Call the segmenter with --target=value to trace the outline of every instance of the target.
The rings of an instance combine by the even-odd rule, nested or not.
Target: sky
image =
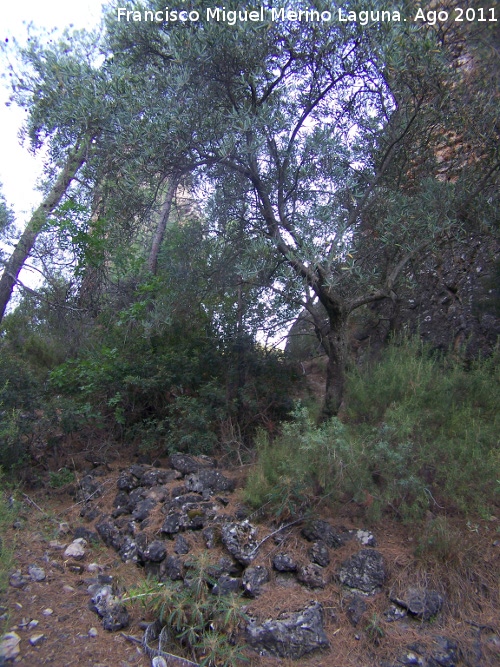
[[[15,212],[17,226],[22,229],[28,220],[32,210],[38,206],[41,200],[41,195],[36,189],[36,183],[42,172],[42,159],[30,154],[27,148],[20,145],[18,134],[24,119],[24,112],[14,105],[5,107],[10,93],[0,78],[0,181],[7,203]],[[2,41],[15,39],[23,44],[26,40],[28,24],[32,24],[32,32],[38,28],[63,30],[71,25],[77,28],[92,28],[99,24],[103,0],[24,0],[18,4],[14,2],[5,3],[0,14],[0,37]],[[4,67],[0,60],[0,67]]]

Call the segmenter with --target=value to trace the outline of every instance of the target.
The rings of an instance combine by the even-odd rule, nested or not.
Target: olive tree
[[[397,284],[410,260],[416,260],[442,233],[453,231],[463,215],[463,191],[454,179],[439,178],[439,156],[436,149],[454,111],[452,100],[457,93],[459,77],[453,67],[454,54],[437,28],[398,22],[362,26],[354,22],[237,22],[233,25],[205,20],[183,23],[119,22],[113,14],[108,20],[109,48],[126,69],[144,74],[138,88],[149,92],[141,123],[147,136],[154,137],[156,160],[166,174],[181,165],[204,181],[211,205],[207,211],[216,229],[228,223],[228,210],[241,219],[247,244],[246,255],[241,261],[241,278],[250,283],[262,281],[286,300],[297,301],[298,295],[315,320],[315,327],[328,358],[324,418],[337,413],[342,400],[347,359],[347,326],[350,315],[365,304],[396,297]],[[495,169],[476,171],[475,182],[489,188]],[[204,16],[204,4],[193,1],[189,6]],[[323,307],[328,326],[318,314],[317,302]],[[323,2],[314,2],[315,9],[329,9]],[[150,1],[146,6],[157,10],[161,3]],[[226,9],[237,9],[236,3],[226,3]],[[299,1],[293,7],[305,9]]]

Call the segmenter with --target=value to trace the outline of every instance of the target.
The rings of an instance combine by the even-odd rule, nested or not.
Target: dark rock
[[[203,536],[207,549],[212,549],[216,546],[217,536],[216,530],[212,527],[208,527],[203,530]]]
[[[355,554],[345,561],[342,565],[338,575],[340,582],[348,587],[362,592],[368,594],[372,594],[378,591],[384,583],[386,576],[384,561],[382,555],[377,551],[370,549],[364,549]]]
[[[238,592],[241,588],[242,582],[240,578],[235,578],[230,576],[226,574],[222,574],[218,579],[216,583],[211,590],[214,595],[225,595]]]
[[[273,566],[277,571],[282,572],[296,572],[298,567],[297,564],[289,554],[285,553],[278,553],[273,559]]]
[[[96,544],[99,543],[99,536],[96,532],[82,526],[79,526],[74,530],[73,537],[74,540],[82,538],[86,540],[87,542]]]
[[[100,512],[99,508],[89,503],[85,503],[80,512],[80,517],[84,518],[85,520],[89,522],[93,521],[99,516]]]
[[[177,535],[174,546],[174,552],[180,555],[184,555],[189,553],[190,549],[189,545],[186,539],[181,535]]]
[[[154,470],[149,470],[144,473],[141,478],[141,486],[147,487],[158,486],[163,485],[180,478],[180,474],[174,470],[164,470],[152,469]]]
[[[255,557],[257,548],[256,535],[256,528],[246,521],[241,523],[228,523],[223,526],[221,532],[221,538],[223,543],[229,552],[236,560],[244,565],[249,565]]]
[[[79,502],[87,502],[91,500],[95,499],[102,495],[103,490],[101,485],[94,480],[93,476],[89,474],[84,476],[80,481],[78,490],[76,494],[76,500]]]
[[[246,520],[248,516],[250,516],[251,512],[249,508],[243,505],[240,505],[236,508],[235,513],[235,517],[238,521],[242,521]]]
[[[141,552],[142,559],[145,561],[155,562],[159,562],[163,561],[166,557],[167,551],[165,543],[159,540],[154,540],[143,550]]]
[[[429,662],[429,667],[434,667],[431,661],[432,661],[441,667],[455,667],[459,659],[459,652],[457,644],[453,641],[441,636],[435,637],[435,642],[438,646],[437,650],[432,652]]]
[[[126,508],[128,512],[128,508],[130,501],[129,493],[121,489],[116,496],[113,503],[113,507],[117,509],[122,508]]]
[[[225,573],[229,574],[233,576],[240,575],[242,570],[241,564],[236,562],[230,557],[224,556],[220,558],[216,567],[220,570],[221,573]]]
[[[129,508],[132,513],[135,507],[140,501],[144,499],[146,490],[143,486],[139,486],[132,490],[129,495]]]
[[[407,613],[405,609],[400,608],[400,607],[395,605],[391,605],[383,614],[384,617],[387,622],[393,622],[401,619],[405,617]]]
[[[164,566],[162,569],[164,576],[174,581],[181,580],[183,579],[183,566],[182,562],[178,557],[174,556],[167,556],[164,562]]]
[[[310,550],[310,557],[313,562],[323,567],[327,567],[330,562],[330,557],[328,548],[323,541],[319,541],[314,543]]]
[[[207,491],[211,493],[233,491],[235,487],[234,481],[227,478],[216,470],[206,469],[202,469],[197,472],[189,474],[186,478],[185,484],[187,491],[193,491],[199,493]]]
[[[170,456],[170,466],[184,475],[197,472],[203,468],[212,468],[216,467],[215,461],[207,457],[199,457],[195,458],[184,454],[177,453]]]
[[[139,480],[140,480],[147,469],[146,466],[138,464],[134,464],[136,465],[132,465],[129,469],[130,474],[131,474]]]
[[[346,609],[346,613],[351,624],[356,627],[361,619],[367,608],[366,601],[359,596],[355,594],[349,601]]]
[[[132,517],[137,521],[144,521],[149,515],[151,511],[156,505],[156,501],[150,498],[148,498],[137,503],[137,504],[132,513]]]
[[[311,588],[324,588],[327,583],[323,575],[323,569],[316,564],[312,563],[300,567],[297,574],[297,579],[303,584]]]
[[[323,610],[321,604],[313,602],[300,612],[290,612],[283,614],[276,620],[267,620],[262,625],[258,625],[254,622],[250,622],[247,627],[247,637],[250,644],[262,654],[285,658],[298,659],[304,655],[321,648],[328,648],[329,644],[323,628]]]
[[[118,551],[119,551],[123,544],[124,537],[116,525],[108,521],[104,520],[95,526],[98,533],[105,545],[113,548]]]
[[[168,515],[165,520],[161,528],[161,532],[167,534],[174,534],[179,532],[182,515],[177,512]]]
[[[125,536],[121,548],[118,552],[123,562],[131,562],[136,563],[139,559],[139,551],[136,542],[127,536]]]
[[[318,541],[322,541],[329,547],[334,548],[338,548],[342,546],[352,537],[348,531],[335,531],[328,522],[321,520],[314,520],[302,529],[301,534],[309,541],[313,542]]]
[[[263,566],[250,566],[244,572],[242,580],[242,584],[246,595],[253,598],[257,596],[260,592],[262,585],[269,581],[269,571]]]
[[[129,614],[125,607],[121,602],[119,598],[114,595],[111,586],[105,585],[97,589],[91,599],[91,608],[102,618],[104,629],[112,632],[117,631],[128,626],[129,622]]]
[[[121,491],[129,492],[136,488],[140,486],[140,482],[138,477],[134,476],[130,471],[123,471],[119,476],[117,482],[117,488]]]
[[[418,588],[410,588],[406,593],[404,598],[391,598],[391,601],[407,610],[410,615],[425,621],[437,615],[441,609],[443,604],[443,598],[437,591]]]

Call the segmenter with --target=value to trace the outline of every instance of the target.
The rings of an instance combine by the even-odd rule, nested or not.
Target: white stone
[[[85,555],[85,551],[84,547],[87,545],[85,538],[78,538],[69,545],[64,552],[64,557],[79,560],[83,559]]]
[[[15,659],[19,655],[20,651],[19,646],[21,639],[17,633],[13,632],[9,632],[2,637],[0,644],[0,657],[6,659],[4,660]]]
[[[45,616],[50,616],[54,613],[52,608],[47,608],[43,610],[42,613]]]
[[[36,634],[31,636],[29,640],[29,641],[32,646],[36,646],[40,644],[45,638],[45,635],[40,633],[41,634]]]

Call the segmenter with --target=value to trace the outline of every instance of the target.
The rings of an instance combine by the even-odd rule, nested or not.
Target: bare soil
[[[363,506],[349,502],[338,508],[317,507],[317,515],[337,527],[371,529],[389,570],[388,580],[383,593],[366,598],[367,610],[356,628],[349,621],[345,610],[350,596],[336,581],[335,574],[343,561],[361,547],[354,539],[331,553],[331,562],[325,572],[330,583],[324,589],[309,590],[292,578],[282,578],[273,572],[261,595],[247,602],[248,612],[262,620],[276,617],[282,612],[299,610],[312,600],[322,602],[325,614],[325,628],[330,644],[329,649],[295,661],[263,657],[249,651],[247,665],[265,667],[300,665],[304,667],[378,667],[383,660],[393,663],[412,644],[433,648],[437,635],[457,641],[461,655],[458,665],[490,667],[500,664],[500,636],[499,597],[500,547],[498,543],[498,519],[467,522],[459,517],[448,517],[457,540],[456,553],[442,562],[431,553],[415,555],[420,533],[387,518],[372,527],[367,525]],[[93,530],[95,522],[86,522],[80,517],[81,505],[73,501],[74,484],[55,491],[46,486],[37,490],[20,489],[16,495],[22,502],[18,528],[10,528],[7,539],[15,546],[15,568],[26,574],[31,563],[43,567],[47,576],[43,582],[31,582],[20,590],[9,586],[1,602],[7,611],[4,631],[14,630],[21,638],[20,653],[14,664],[29,666],[52,665],[59,667],[146,667],[152,663],[139,646],[124,635],[142,638],[144,622],[154,620],[138,602],[130,607],[132,625],[123,632],[110,633],[103,630],[99,618],[89,607],[88,585],[96,575],[88,570],[89,563],[97,563],[101,573],[112,575],[120,589],[126,593],[145,577],[143,570],[135,565],[122,563],[115,551],[100,544],[89,544],[80,572],[76,562],[65,560],[63,547],[71,542],[72,532],[65,534],[63,524],[67,523],[72,531],[80,525]],[[388,594],[396,594],[417,583],[439,590],[446,598],[445,608],[432,623],[407,620],[389,623],[382,614],[389,606]],[[278,545],[272,537],[263,543],[253,564],[269,566],[273,553],[284,549],[300,562],[308,562],[309,545],[300,535],[300,524],[287,531],[285,543]],[[116,482],[119,472],[137,461],[130,453],[102,466],[100,481],[107,491],[94,502],[101,514],[109,514],[117,491]],[[271,517],[254,516],[251,520],[258,525],[260,540],[277,529]],[[200,532],[185,532],[193,555],[205,548]],[[157,509],[152,513],[147,530],[156,536],[163,517]],[[242,501],[239,490],[229,496],[230,502],[223,512],[231,516]],[[243,483],[248,469],[241,467],[224,473]],[[44,637],[37,646],[30,646],[29,638],[42,633]],[[223,554],[222,547],[213,549],[214,563]],[[39,621],[35,628],[26,627],[31,620]],[[83,473],[83,462],[74,466]],[[173,544],[168,546],[168,553],[173,553]]]

